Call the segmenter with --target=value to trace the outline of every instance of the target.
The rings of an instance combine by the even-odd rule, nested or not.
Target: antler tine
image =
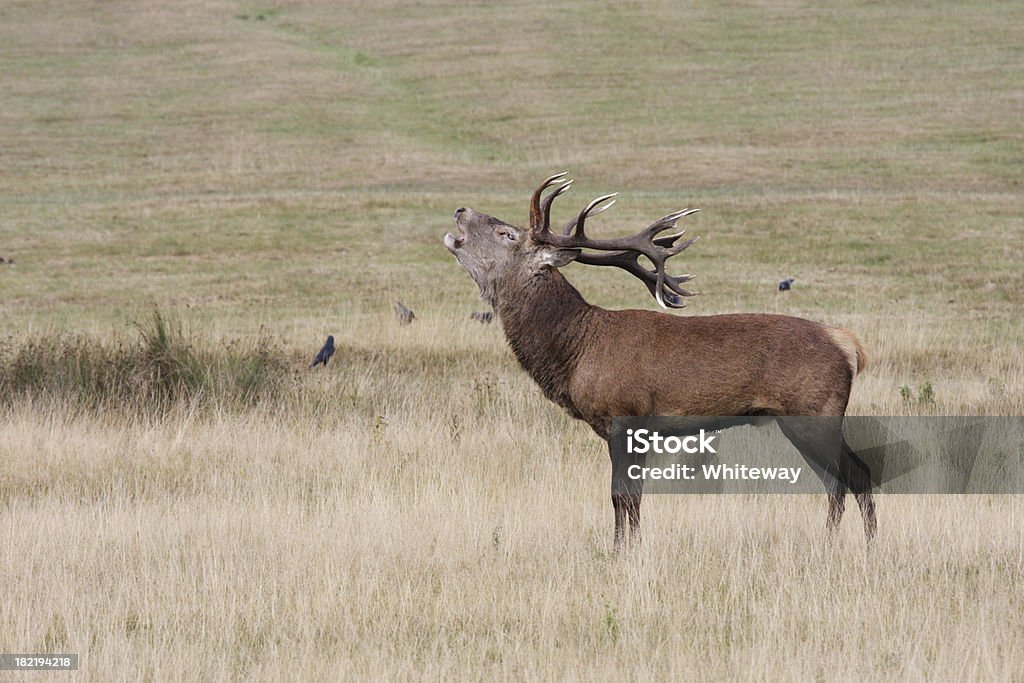
[[[657,221],[648,227],[647,231],[651,234],[653,243],[658,246],[670,249],[670,255],[678,254],[699,239],[699,236],[691,239],[686,242],[674,247],[675,241],[687,232],[685,229],[671,235],[656,238],[652,237],[665,230],[675,227],[676,223],[679,219],[690,215],[699,212],[700,209],[685,209],[668,215],[667,215]]]
[[[554,199],[570,189],[574,181],[573,179],[570,179],[545,197],[542,204],[543,224],[543,229],[545,232],[550,231],[550,213],[552,204]]]
[[[607,210],[616,203],[617,192],[596,198],[591,201],[579,214],[576,218],[569,221],[563,231],[563,235],[570,235],[571,232],[575,237],[584,238],[584,225],[587,218],[597,215]],[[609,202],[603,206],[596,208],[605,201]]]
[[[684,209],[684,210],[669,214],[656,221],[649,226],[647,230],[652,236],[669,229],[675,227],[676,223],[679,219],[699,211],[699,209]]]
[[[700,211],[699,208],[688,208],[675,212],[663,217],[659,222],[670,222],[674,223],[681,218],[691,215]]]
[[[700,239],[700,236],[696,236],[678,245],[672,246],[672,242],[680,237],[685,231],[662,239],[655,240],[655,244],[668,248],[669,248],[669,252],[668,256],[673,256],[678,254]],[[672,241],[665,242],[670,237]]]
[[[561,172],[548,177],[534,192],[531,200],[530,217],[531,231],[538,231],[542,230],[543,212],[541,206],[541,196],[544,190],[556,182],[567,176],[569,172]]]
[[[653,239],[654,244],[667,248],[672,246],[676,240],[686,233],[686,230],[681,230],[680,232],[669,235]]]
[[[645,270],[646,275],[642,279],[663,308],[681,308],[686,307],[681,298],[695,296],[699,292],[691,292],[680,287],[680,283],[692,280],[694,276],[689,274],[678,276],[667,275],[663,270],[654,273]],[[651,276],[655,276],[655,282],[652,287],[650,280]]]

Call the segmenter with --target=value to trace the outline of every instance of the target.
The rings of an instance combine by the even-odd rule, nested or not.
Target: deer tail
[[[853,377],[864,371],[868,364],[868,356],[863,346],[858,338],[850,331],[842,328],[834,327],[829,327],[827,331],[839,348],[845,355]]]

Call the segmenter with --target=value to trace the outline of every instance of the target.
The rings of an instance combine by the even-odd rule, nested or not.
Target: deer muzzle
[[[453,255],[461,247],[465,241],[465,236],[460,234],[459,236],[454,235],[451,233],[447,233],[444,237],[444,245]]]

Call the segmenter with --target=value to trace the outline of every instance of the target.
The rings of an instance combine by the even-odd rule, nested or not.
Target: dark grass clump
[[[224,408],[253,406],[280,396],[293,376],[294,370],[282,348],[267,333],[247,342],[235,341],[218,345],[204,344],[187,332],[179,321],[169,319],[157,308],[148,320],[132,323],[137,334],[108,342],[81,335],[50,335],[19,341],[0,342],[0,405],[10,405],[21,399],[70,402],[91,410],[126,410],[143,413],[164,412],[179,406],[209,405]]]

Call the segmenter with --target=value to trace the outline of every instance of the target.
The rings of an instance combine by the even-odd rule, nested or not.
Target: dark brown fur
[[[864,366],[867,357],[853,333],[795,317],[760,314],[744,314],[684,317],[643,310],[611,311],[589,304],[556,268],[573,259],[562,250],[534,242],[526,232],[473,210],[463,209],[456,213],[460,236],[446,235],[445,244],[480,285],[481,294],[498,312],[508,341],[521,366],[539,384],[545,396],[588,424],[607,441],[613,416],[671,415],[742,416],[766,415],[843,417],[854,377]],[[617,544],[623,540],[627,526],[639,535],[640,494],[614,497]],[[876,529],[870,492],[858,496],[869,539]],[[829,527],[834,529],[842,512],[845,490],[830,493]]]

